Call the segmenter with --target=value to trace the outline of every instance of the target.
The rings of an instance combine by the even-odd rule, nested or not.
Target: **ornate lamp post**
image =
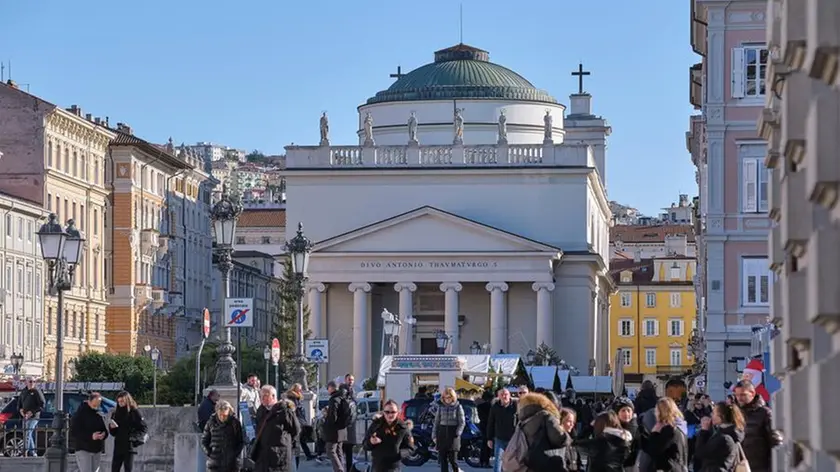
[[[12,354],[10,357],[11,365],[12,365],[15,376],[19,375],[23,363],[24,357],[22,354]]]
[[[396,346],[395,337],[399,335],[402,323],[398,316],[393,314],[386,309],[383,309],[381,316],[383,320],[383,328],[382,347],[381,349],[382,355],[386,355],[385,348],[385,337],[388,336],[388,346],[389,348],[387,354],[392,355]]]
[[[535,362],[536,358],[536,354],[534,350],[529,350],[527,354],[526,355],[526,363],[529,365],[533,365]]]
[[[156,346],[152,348],[149,344],[144,347],[144,351],[149,354],[154,366],[153,373],[153,407],[156,408],[157,406],[157,379],[158,361],[160,357],[160,350]]]
[[[55,411],[52,427],[54,431],[45,455],[48,460],[48,472],[64,472],[67,467],[67,438],[65,429],[66,419],[63,402],[64,386],[64,325],[63,321],[64,293],[72,288],[73,277],[76,266],[81,263],[85,239],[81,232],[77,230],[72,219],[68,220],[66,229],[62,229],[55,214],[50,214],[48,222],[42,225],[37,233],[43,257],[47,264],[49,283],[49,293],[57,296],[56,324],[55,399]]]
[[[223,185],[221,199],[212,207],[210,214],[213,224],[216,249],[217,265],[221,273],[225,299],[230,297],[230,274],[233,268],[232,255],[234,250],[235,234],[238,218],[243,209],[238,196],[234,198],[229,193],[227,185]],[[236,365],[232,355],[235,351],[231,338],[231,329],[224,320],[224,313],[219,323],[221,342],[217,350],[219,357],[216,364],[216,371],[214,386],[231,387],[239,384],[236,379]]]
[[[482,345],[477,342],[479,341],[473,341],[469,348],[471,354],[474,355],[478,355],[482,353]]]
[[[270,380],[269,379],[270,372],[269,374],[269,369],[271,357],[271,349],[268,345],[264,349],[263,353],[265,362],[265,381],[267,385]]]
[[[436,341],[436,345],[439,352],[439,354],[445,354],[449,344],[451,337],[442,330],[438,330],[435,337]]]
[[[310,256],[313,246],[312,242],[303,234],[303,228],[302,223],[298,223],[297,235],[286,243],[286,250],[291,259],[292,269],[295,278],[293,285],[297,301],[298,314],[297,321],[297,352],[295,356],[295,374],[298,383],[302,385],[304,391],[308,390],[307,381],[307,373],[305,365],[304,338],[304,324],[303,291],[304,283],[308,275],[308,267]]]

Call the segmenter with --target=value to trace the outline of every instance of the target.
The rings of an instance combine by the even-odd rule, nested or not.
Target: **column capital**
[[[461,283],[455,282],[447,282],[440,284],[440,290],[444,292],[451,291],[459,292],[461,291],[463,287]]]
[[[507,292],[509,288],[508,284],[504,282],[490,282],[486,284],[485,288],[488,292],[492,292],[495,290],[499,290],[502,292]]]
[[[550,282],[536,282],[532,284],[532,290],[536,292],[542,291],[542,290],[551,292],[556,288],[555,284]]]
[[[312,291],[317,291],[321,293],[325,292],[327,288],[327,285],[323,283],[319,282],[307,282],[305,285],[305,289],[307,292]]]
[[[355,283],[350,283],[348,286],[348,291],[353,292],[362,291],[366,293],[371,291],[371,284],[364,282],[359,282]]]
[[[404,290],[406,290],[410,292],[414,292],[418,289],[417,288],[416,284],[411,282],[399,282],[394,285],[394,290],[397,292],[401,292]]]

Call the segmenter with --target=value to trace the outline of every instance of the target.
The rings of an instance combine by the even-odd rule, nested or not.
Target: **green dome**
[[[469,99],[487,99],[544,102],[556,104],[556,100],[546,92],[537,88],[522,76],[511,70],[497,64],[489,62],[489,52],[463,44],[458,45],[435,52],[435,61],[420,67],[404,75],[399,76],[397,81],[386,90],[378,92],[375,96],[367,100],[367,104],[404,101]]]

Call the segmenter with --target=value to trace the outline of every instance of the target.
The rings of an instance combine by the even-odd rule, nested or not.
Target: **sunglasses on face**
[[[393,415],[397,414],[397,411],[391,410],[384,410],[384,414],[389,415]]]

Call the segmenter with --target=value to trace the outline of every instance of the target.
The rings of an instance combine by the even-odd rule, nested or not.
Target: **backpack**
[[[353,422],[353,413],[351,409],[350,403],[345,397],[339,397],[336,406],[337,410],[336,417],[336,427],[339,429],[345,429],[351,426]]]
[[[524,430],[524,426],[536,418],[541,417],[543,422],[547,419],[545,416],[537,414],[518,424],[506,448],[502,458],[502,470],[505,472],[527,472],[535,463],[543,463],[546,458],[546,451],[547,431],[544,425],[537,430],[535,445],[529,445],[526,434]]]
[[[751,472],[751,468],[740,443],[737,444],[738,450],[738,454],[737,461],[733,469],[733,472]]]

